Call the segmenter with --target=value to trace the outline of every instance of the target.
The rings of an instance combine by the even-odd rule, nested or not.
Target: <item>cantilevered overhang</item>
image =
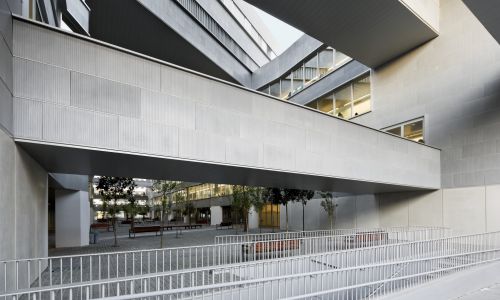
[[[439,0],[378,0],[374,1],[356,0],[314,0],[310,1],[296,0],[245,0],[248,2],[306,33],[311,36],[343,52],[364,64],[373,68],[381,65],[430,40],[438,35],[439,11]]]
[[[16,17],[13,22],[14,42],[13,64],[14,82],[13,103],[14,139],[49,172],[71,174],[92,174],[170,179],[197,182],[207,182],[302,188],[355,193],[440,189],[440,150],[366,127],[205,75],[88,38],[69,33]]]
[[[162,1],[150,0],[108,0],[104,1],[98,0],[86,0],[91,9],[90,18],[90,35],[94,38],[150,56],[226,80],[247,86],[251,85],[251,66],[246,66],[197,21],[188,11],[175,0]]]
[[[500,43],[500,1],[494,0],[462,0],[466,5],[494,38]]]

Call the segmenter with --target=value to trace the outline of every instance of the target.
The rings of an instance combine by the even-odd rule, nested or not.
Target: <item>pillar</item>
[[[55,195],[55,212],[56,218],[55,231],[56,247],[67,247],[84,246],[89,244],[90,210],[88,199],[88,192],[84,191],[60,190],[56,190]]]
[[[212,206],[210,207],[211,217],[211,225],[217,225],[221,223],[222,221],[223,214],[223,210],[221,206]]]

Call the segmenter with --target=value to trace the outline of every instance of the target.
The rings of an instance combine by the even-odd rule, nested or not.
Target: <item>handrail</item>
[[[91,299],[115,299],[113,300],[144,298],[165,295],[169,295],[187,293],[191,294],[198,291],[217,290],[221,293],[225,289],[234,287],[240,289],[249,289],[253,285],[271,283],[278,283],[299,278],[310,278],[336,274],[340,273],[345,274],[350,274],[350,272],[370,269],[377,272],[381,268],[396,267],[402,264],[406,264],[436,261],[442,259],[450,259],[460,257],[494,253],[499,254],[493,258],[485,258],[474,262],[464,263],[449,267],[442,267],[431,270],[418,271],[414,274],[402,275],[398,277],[392,277],[379,280],[373,280],[359,284],[356,282],[352,284],[347,283],[346,286],[337,288],[318,291],[311,293],[305,293],[297,296],[282,298],[283,299],[301,299],[321,295],[325,295],[340,291],[376,285],[377,286],[389,282],[399,281],[431,274],[443,274],[444,272],[496,261],[500,261],[500,249],[493,250],[464,252],[459,254],[431,257],[432,258],[413,259],[395,262],[370,265],[362,265],[344,269],[324,270],[312,272],[299,273],[236,281],[178,288],[151,292],[137,293],[129,295],[122,295]],[[110,285],[128,282],[124,279],[118,279],[105,282],[101,284]],[[63,288],[58,288],[54,289],[49,289],[32,291],[33,293],[48,292],[52,293],[63,290]],[[92,287],[95,283],[86,283],[71,287],[83,289]],[[3,297],[15,297],[27,294],[26,292],[23,293],[10,293],[1,296]],[[151,275],[150,279],[159,277]]]

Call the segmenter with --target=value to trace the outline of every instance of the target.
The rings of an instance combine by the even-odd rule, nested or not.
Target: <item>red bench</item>
[[[132,234],[133,234],[133,238],[135,238],[136,233],[142,233],[151,232],[155,232],[157,236],[158,235],[161,234],[161,226],[157,225],[153,226],[140,226],[134,227],[129,229],[129,238],[132,238]]]
[[[275,257],[277,252],[283,254],[293,250],[300,250],[300,246],[301,244],[300,240],[280,240],[276,241],[259,241],[252,244],[246,244],[242,245],[243,256],[247,259],[250,254],[258,255],[265,258],[267,255],[271,257]]]
[[[97,230],[98,229],[106,229],[108,231],[112,231],[112,225],[108,223],[94,223],[90,225],[91,230],[93,229]]]

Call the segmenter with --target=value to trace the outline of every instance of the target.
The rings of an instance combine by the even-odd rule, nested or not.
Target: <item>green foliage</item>
[[[325,198],[321,201],[321,205],[323,208],[327,213],[330,221],[330,226],[332,230],[333,228],[333,224],[335,211],[338,204],[335,203],[333,198],[333,194],[330,192],[321,192],[320,194],[322,198]]]
[[[157,180],[153,182],[152,189],[155,192],[161,195],[161,203],[160,207],[161,213],[161,226],[164,226],[165,221],[165,214],[171,213],[173,204],[171,194],[172,196],[173,191],[177,188],[180,183],[176,181]],[[163,248],[163,233],[160,238],[160,247]]]
[[[100,195],[103,202],[103,208],[105,208],[112,220],[113,229],[115,241],[114,245],[118,246],[116,231],[116,214],[123,208],[119,206],[118,200],[123,199],[135,204],[135,200],[133,196],[133,192],[136,186],[132,178],[122,177],[113,177],[103,176],[100,177],[96,188]]]

